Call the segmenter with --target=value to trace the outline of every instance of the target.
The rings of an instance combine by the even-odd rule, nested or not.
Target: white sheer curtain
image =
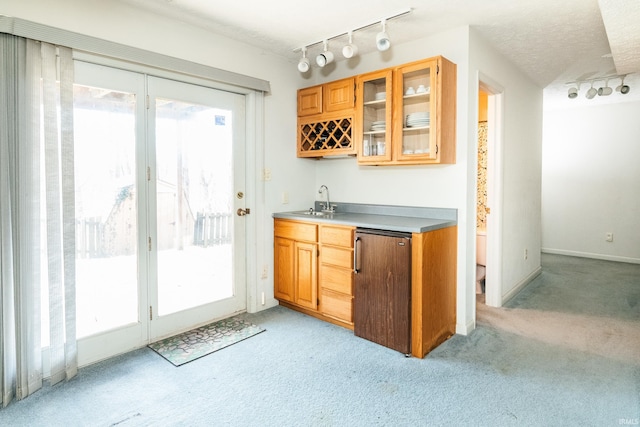
[[[4,407],[15,397],[21,399],[42,387],[43,367],[41,330],[43,323],[48,325],[51,384],[73,377],[77,372],[77,360],[75,310],[75,250],[73,124],[73,63],[70,49],[7,35],[0,34],[0,120],[0,388]],[[48,320],[41,317],[41,304],[48,302]]]

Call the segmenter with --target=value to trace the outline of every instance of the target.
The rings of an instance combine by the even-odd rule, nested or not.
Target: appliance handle
[[[358,257],[357,255],[360,238],[356,236],[354,240],[354,244],[353,263],[354,273],[358,275],[359,271],[357,263]]]

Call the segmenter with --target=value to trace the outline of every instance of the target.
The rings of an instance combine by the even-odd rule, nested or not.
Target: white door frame
[[[503,155],[504,146],[503,142],[504,130],[504,90],[502,86],[486,75],[478,73],[479,88],[488,94],[488,102],[487,121],[488,125],[487,140],[487,204],[491,212],[487,216],[487,258],[485,288],[485,304],[492,307],[502,307],[502,289],[503,213],[504,170]]]

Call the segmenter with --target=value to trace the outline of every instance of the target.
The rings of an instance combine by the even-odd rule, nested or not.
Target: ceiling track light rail
[[[573,99],[577,98],[582,84],[590,84],[590,88],[586,91],[585,96],[588,99],[593,99],[596,95],[601,96],[608,96],[613,93],[614,89],[609,86],[609,81],[612,80],[620,79],[620,84],[615,89],[615,91],[624,94],[630,93],[630,87],[624,83],[624,79],[628,75],[611,75],[565,83],[571,86],[568,90],[568,98]],[[597,82],[604,82],[604,85],[597,88],[593,86]]]
[[[298,69],[302,74],[310,70],[309,59],[306,55],[309,48],[318,44],[323,44],[323,51],[316,58],[316,62],[318,66],[323,67],[333,61],[334,57],[333,53],[328,50],[329,41],[347,35],[348,37],[348,44],[343,47],[342,51],[344,58],[352,58],[358,54],[358,47],[353,41],[353,36],[355,32],[377,25],[382,25],[382,30],[376,36],[376,45],[379,51],[385,51],[389,49],[391,45],[390,38],[386,30],[386,25],[387,21],[401,17],[411,13],[412,9],[409,8],[400,12],[382,19],[363,25],[351,30],[308,44],[303,47],[294,49],[293,52],[302,51],[302,57],[298,64]]]

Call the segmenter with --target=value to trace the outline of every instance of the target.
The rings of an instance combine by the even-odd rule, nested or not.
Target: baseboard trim
[[[471,319],[466,325],[458,323],[456,325],[456,334],[464,335],[465,336],[467,335],[474,330],[476,326],[476,322],[475,319]]]
[[[542,268],[543,267],[539,266],[530,274],[521,281],[512,289],[504,295],[502,297],[502,306],[503,306],[519,293],[525,287],[538,276],[542,273]]]
[[[635,258],[602,254],[566,250],[549,248],[542,248],[541,252],[544,253],[562,255],[577,257],[603,260],[619,262],[636,264],[640,264],[640,258]]]

